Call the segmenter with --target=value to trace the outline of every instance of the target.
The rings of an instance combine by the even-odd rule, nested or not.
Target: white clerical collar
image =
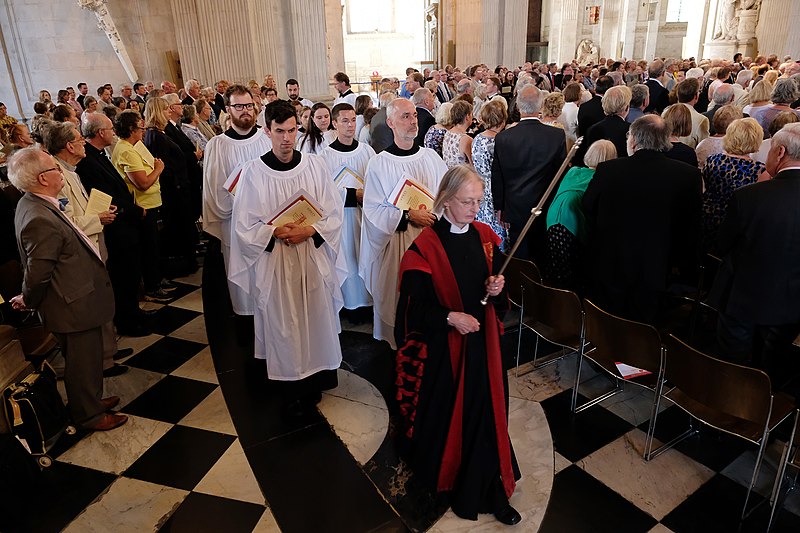
[[[447,214],[443,214],[443,216],[448,223],[450,223],[450,233],[458,234],[462,234],[466,233],[469,229],[469,224],[465,224],[462,228],[455,224],[448,218]]]
[[[520,120],[520,121],[531,120],[541,121],[539,117],[522,117]]]

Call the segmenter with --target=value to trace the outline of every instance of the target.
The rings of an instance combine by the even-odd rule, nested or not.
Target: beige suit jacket
[[[64,185],[58,196],[58,199],[66,198],[68,201],[65,207],[64,214],[93,241],[100,253],[103,260],[107,260],[107,250],[105,246],[103,234],[103,226],[100,221],[99,215],[87,215],[86,210],[89,200],[89,196],[76,173],[68,168],[62,160],[56,158],[57,162],[62,169],[64,178]]]

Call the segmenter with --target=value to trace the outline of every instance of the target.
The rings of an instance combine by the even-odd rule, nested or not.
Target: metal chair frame
[[[790,492],[797,488],[798,484],[798,476],[800,476],[800,449],[796,448],[795,440],[800,424],[800,410],[795,410],[795,422],[789,439],[784,448],[778,467],[770,498],[770,514],[767,529],[767,533],[771,530],[776,513],[782,506],[783,502]],[[785,479],[787,467],[790,465],[797,470],[787,491],[782,495],[780,494],[782,485]]]

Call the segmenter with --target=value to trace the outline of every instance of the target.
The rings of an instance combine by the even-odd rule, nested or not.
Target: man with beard
[[[229,279],[241,289],[255,295],[255,357],[265,360],[269,379],[280,382],[283,399],[283,414],[291,419],[314,411],[323,391],[337,386],[336,372],[341,362],[338,312],[342,305],[341,284],[345,272],[336,268],[342,221],[342,203],[324,160],[316,155],[301,153],[294,149],[297,132],[297,120],[294,106],[282,100],[266,105],[266,131],[273,144],[272,149],[258,158],[245,162],[237,176],[238,180],[231,218],[231,249]],[[273,222],[269,219],[285,203],[299,193],[307,195],[319,205],[320,219],[310,224]]]
[[[286,90],[290,101],[299,101],[305,107],[312,107],[314,103],[309,100],[300,96],[299,86],[299,82],[295,79],[292,78],[286,81]]]
[[[398,295],[399,264],[403,254],[424,228],[432,225],[436,220],[434,214],[426,208],[401,210],[392,203],[390,196],[400,180],[412,178],[425,188],[433,197],[437,193],[439,182],[448,168],[434,150],[420,147],[414,142],[418,132],[417,112],[411,100],[396,98],[387,105],[387,124],[394,134],[394,143],[371,159],[367,167],[363,203],[363,215],[359,264],[359,273],[374,300],[374,338],[387,341],[394,348],[394,327]]]
[[[204,230],[212,237],[206,261],[213,260],[221,251],[227,272],[230,258],[231,216],[233,205],[233,197],[230,191],[224,187],[226,180],[239,166],[268,152],[272,147],[272,143],[262,130],[255,126],[255,112],[253,98],[247,87],[237,84],[229,87],[225,93],[225,108],[230,117],[231,126],[221,135],[215,136],[207,143],[203,171],[203,216]],[[229,281],[229,290],[234,312],[240,315],[253,315],[253,301],[247,292]]]

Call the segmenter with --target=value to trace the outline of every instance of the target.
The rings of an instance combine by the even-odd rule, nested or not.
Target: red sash
[[[494,418],[502,482],[507,498],[514,492],[515,484],[508,433],[502,359],[500,349],[501,324],[497,318],[493,305],[485,305],[485,329],[487,360],[492,407]],[[400,279],[407,270],[418,270],[431,274],[438,301],[445,307],[453,311],[463,312],[459,289],[447,255],[436,232],[427,227],[414,241],[420,253],[410,250],[405,253],[400,266]],[[456,396],[438,479],[438,491],[452,490],[461,463],[464,380],[464,355],[466,347],[463,336],[454,328],[450,328],[447,336],[454,381],[456,385]],[[494,247],[500,245],[500,240],[490,227],[480,222],[472,222],[479,233],[489,271],[492,272],[492,258]]]

